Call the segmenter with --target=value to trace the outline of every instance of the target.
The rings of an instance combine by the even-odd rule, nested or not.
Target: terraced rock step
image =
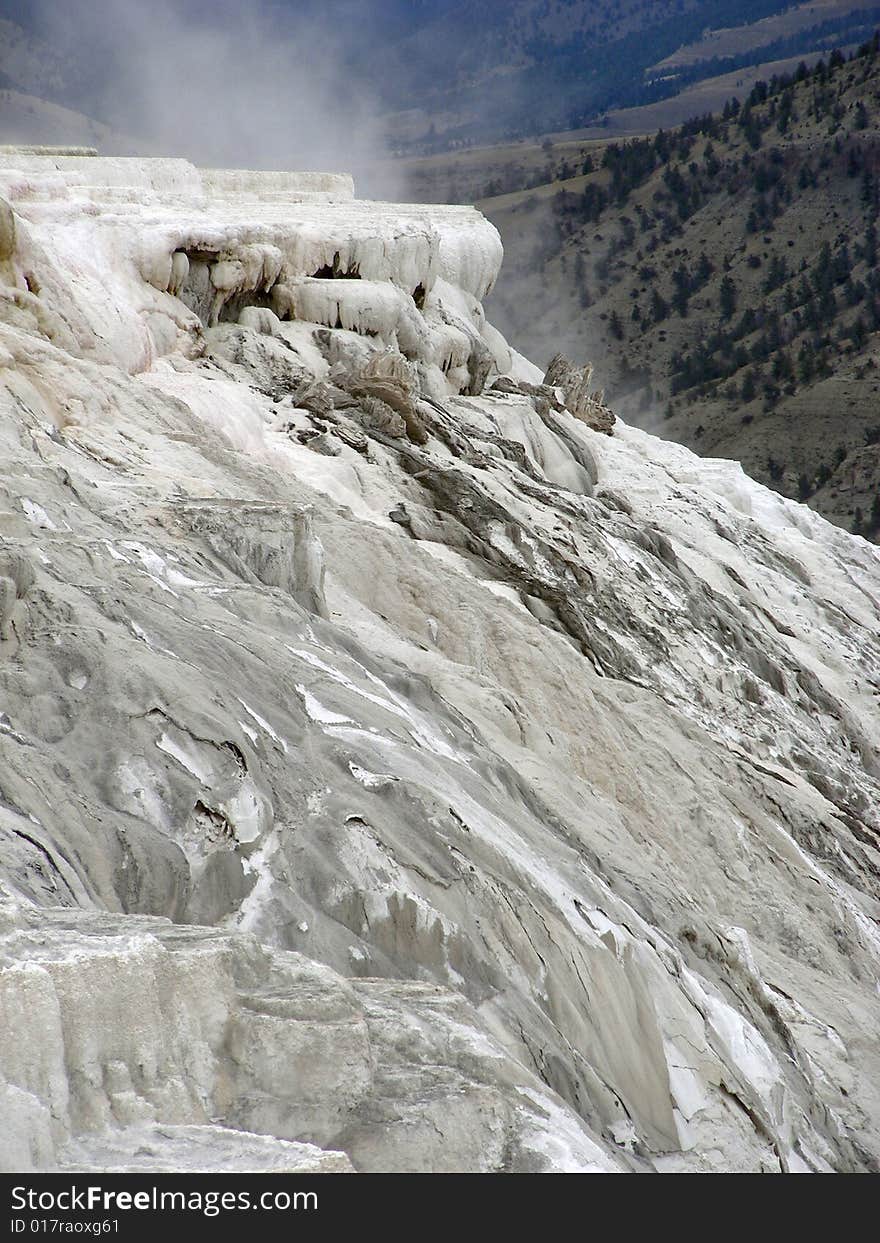
[[[0,293],[0,1105],[3,1168],[273,1168],[300,1160],[363,1170],[874,1170],[880,1151],[878,1044],[880,728],[880,564],[876,548],[750,481],[734,462],[702,460],[613,419],[581,365],[542,375],[486,324],[478,300],[501,260],[497,235],[475,215],[315,198],[284,202],[275,181],[95,162],[87,184],[69,157],[4,154],[0,175],[12,219]],[[347,328],[297,294],[284,321],[260,297],[311,282],[353,309]],[[193,311],[193,267],[204,264],[212,283],[208,314]]]

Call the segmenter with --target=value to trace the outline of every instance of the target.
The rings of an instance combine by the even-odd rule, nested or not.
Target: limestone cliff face
[[[0,157],[0,280],[0,1085],[3,1168],[649,1170],[875,1169],[880,1149],[879,559],[877,549],[750,482],[734,463],[702,460],[613,421],[583,373],[564,366],[543,378],[486,323],[480,305],[502,259],[498,235],[475,212],[358,202],[345,178],[199,171],[184,163],[9,152]]]

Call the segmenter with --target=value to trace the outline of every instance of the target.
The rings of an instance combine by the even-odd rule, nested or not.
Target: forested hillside
[[[673,132],[587,148],[549,147],[542,154],[557,179],[526,191],[487,198],[481,205],[503,230],[507,267],[491,310],[508,333],[540,360],[560,347],[593,359],[619,410],[706,454],[736,457],[761,481],[810,503],[836,521],[874,537],[880,529],[880,279],[877,220],[880,201],[880,62],[876,37],[849,61],[838,53],[814,67],[758,84],[745,100],[732,100],[721,114],[697,119]]]

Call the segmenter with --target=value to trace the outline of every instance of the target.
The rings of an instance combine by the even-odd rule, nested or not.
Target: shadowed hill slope
[[[880,61],[875,40],[851,61],[835,55],[826,63],[760,84],[740,103],[666,133],[625,142],[547,147],[541,184],[483,200],[482,207],[503,232],[507,268],[491,305],[495,318],[510,337],[540,360],[560,348],[597,361],[597,374],[624,414],[705,454],[734,457],[754,476],[787,495],[805,500],[835,522],[873,536],[880,530],[880,336],[880,270],[878,266],[877,221],[880,198]]]

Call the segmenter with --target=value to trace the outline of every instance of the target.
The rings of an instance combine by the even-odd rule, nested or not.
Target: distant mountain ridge
[[[434,4],[376,0],[366,4],[343,0],[269,0],[244,8],[224,0],[195,2],[171,7],[186,23],[235,32],[237,24],[256,14],[280,37],[301,40],[340,77],[363,84],[376,99],[391,147],[400,154],[418,154],[593,124],[609,110],[644,105],[673,95],[689,84],[774,57],[805,54],[864,39],[880,16],[880,5],[861,0],[816,0],[796,6],[780,0],[655,0],[523,0],[486,6],[471,0],[442,0]],[[0,68],[13,88],[45,98],[117,129],[121,118],[109,114],[102,81],[119,54],[130,54],[123,36],[125,9],[105,0],[93,0],[82,11],[90,13],[98,44],[79,42],[78,0],[59,9],[17,0],[0,0],[0,15],[18,26],[0,31]],[[749,32],[770,18],[772,39]],[[108,10],[105,22],[93,22],[103,2]],[[3,42],[16,44],[16,54],[3,56]],[[706,34],[721,31],[721,43]],[[668,64],[681,54],[687,63]]]
[[[589,125],[609,110],[645,104],[673,95],[685,86],[736,68],[783,56],[800,55],[866,39],[880,18],[880,5],[831,0],[825,5],[792,5],[773,0],[684,0],[671,4],[648,0],[632,0],[631,4],[522,0],[514,4],[486,6],[468,3],[437,6],[427,22],[420,12],[403,16],[401,5],[377,6],[397,11],[399,24],[391,23],[396,37],[378,49],[368,44],[363,60],[375,69],[389,111],[420,107],[425,115],[425,130],[413,132],[409,120],[402,131],[392,122],[391,135],[404,153],[428,152],[454,145],[498,140]],[[697,59],[667,75],[650,74],[659,61],[717,28],[741,28],[737,55]],[[772,41],[758,36],[749,48],[747,31],[764,19],[777,18],[778,32]],[[425,64],[432,64],[430,78],[425,80]],[[444,52],[438,65],[437,48]]]

